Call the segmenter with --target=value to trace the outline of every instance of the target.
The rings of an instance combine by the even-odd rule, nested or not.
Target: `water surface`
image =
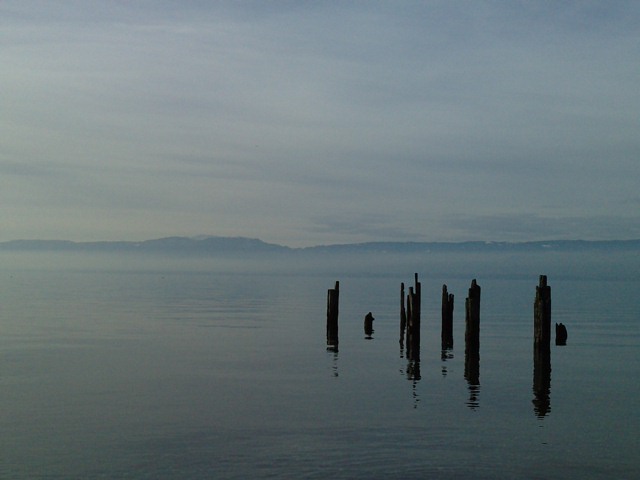
[[[441,255],[431,258],[358,258],[352,262],[234,262],[211,259],[117,258],[55,254],[5,258],[0,280],[0,476],[4,478],[528,478],[637,478],[640,473],[637,409],[640,342],[638,257],[627,254],[608,256]],[[535,286],[541,273],[548,274],[552,292],[552,321],[567,324],[570,338],[566,347],[552,346],[548,390],[535,392],[532,341]],[[412,284],[414,271],[421,275],[423,298],[421,362],[408,362],[399,343],[400,282]],[[477,379],[464,374],[464,299],[472,277],[482,286],[480,355]],[[325,344],[326,292],[340,279],[340,351],[327,351]],[[455,296],[454,349],[443,353],[440,344],[440,296],[443,282]],[[370,310],[375,317],[373,339],[365,339],[363,317]]]

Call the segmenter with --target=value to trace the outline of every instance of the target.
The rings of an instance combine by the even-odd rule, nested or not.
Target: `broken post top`
[[[476,279],[472,279],[471,285],[469,289],[469,298],[478,298],[479,300],[481,288],[477,283]]]
[[[550,293],[551,289],[547,282],[547,276],[545,275],[540,275],[539,278],[539,284],[536,288],[537,295],[540,295],[544,297],[550,297]]]
[[[337,291],[339,290],[339,281],[337,281],[336,280],[334,289]]]

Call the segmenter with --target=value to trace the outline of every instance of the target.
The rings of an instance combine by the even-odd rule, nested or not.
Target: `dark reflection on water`
[[[441,359],[443,363],[442,364],[441,372],[443,377],[447,376],[448,372],[446,362],[448,360],[452,360],[454,357],[453,350],[450,348],[446,348],[441,351]]]
[[[412,381],[412,389],[413,407],[416,409],[420,400],[417,390],[418,382],[422,379],[420,365],[420,360],[412,360],[408,359],[406,369],[400,369],[400,375],[406,376],[407,380]],[[405,355],[405,351],[401,342],[400,349],[400,358],[407,358]]]
[[[338,377],[339,376],[338,363],[338,348],[332,349],[327,348],[327,350],[332,352],[333,353],[332,358],[332,373],[334,377]]]
[[[420,400],[417,390],[418,381],[421,379],[420,364],[420,360],[412,360],[407,363],[406,375],[408,380],[412,381],[412,387],[413,407],[416,409]]]
[[[533,387],[534,398],[532,402],[534,406],[534,412],[538,418],[543,418],[548,415],[551,409],[550,404],[551,367],[550,356],[550,350],[546,349],[534,349]]]
[[[479,379],[480,373],[480,368],[479,364],[480,360],[479,351],[473,350],[474,349],[465,351],[465,365],[464,376],[468,384],[469,398],[466,404],[470,409],[474,410],[479,407],[479,403],[480,383]]]
[[[410,380],[417,381],[421,379],[420,365],[420,361],[409,361],[407,367],[406,373],[407,375],[407,379]]]

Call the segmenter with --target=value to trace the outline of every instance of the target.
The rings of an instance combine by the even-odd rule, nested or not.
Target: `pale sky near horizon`
[[[630,1],[229,1],[8,1],[0,2],[0,239],[140,240],[175,235],[247,236],[291,246],[372,241],[434,241],[640,238],[640,2]]]

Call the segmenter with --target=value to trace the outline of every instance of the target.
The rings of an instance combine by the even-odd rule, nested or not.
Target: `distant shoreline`
[[[457,242],[370,242],[347,244],[334,244],[295,248],[266,242],[254,238],[209,236],[211,237],[168,237],[137,242],[133,241],[110,241],[76,242],[68,240],[17,240],[0,242],[0,251],[63,251],[102,252],[123,252],[206,253],[270,254],[285,253],[395,253],[462,252],[502,252],[589,251],[633,251],[640,250],[640,239],[587,241],[583,240],[561,240],[514,242],[477,241]]]

